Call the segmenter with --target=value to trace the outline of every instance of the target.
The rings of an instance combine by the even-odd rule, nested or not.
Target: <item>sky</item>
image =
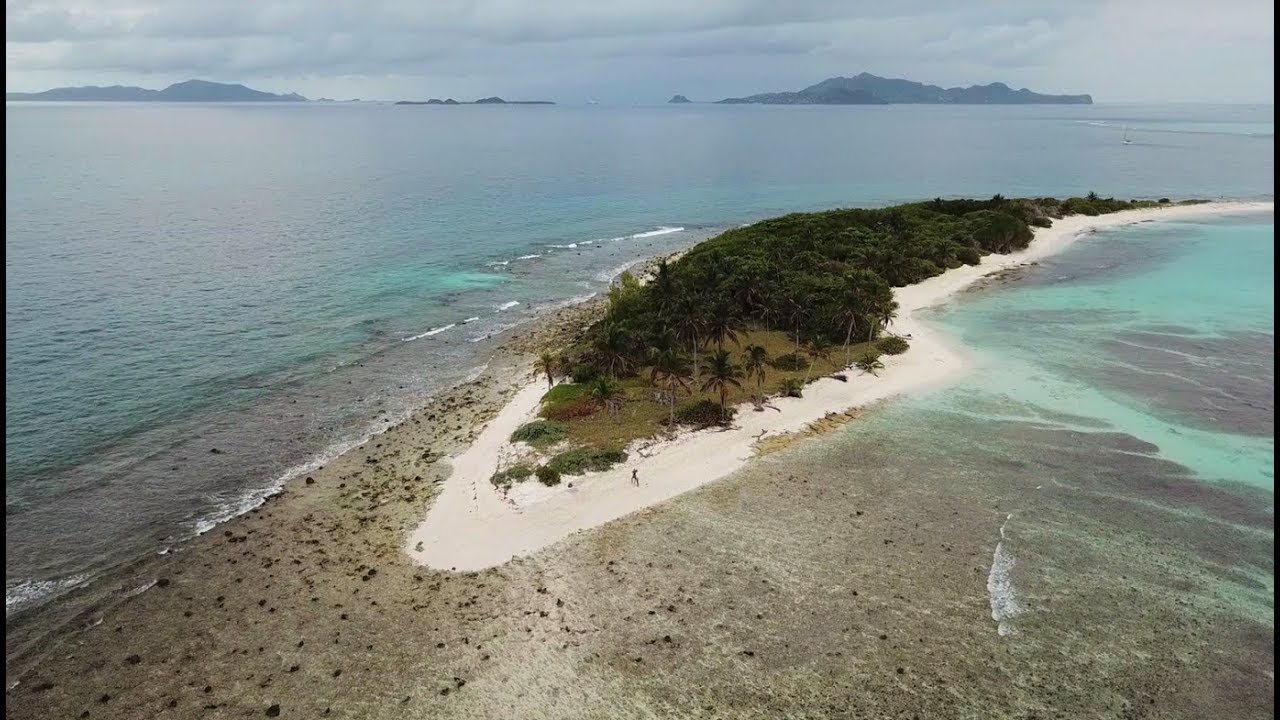
[[[971,0],[470,0],[6,0],[6,90],[35,91],[57,86],[122,84],[156,88],[191,78],[240,83],[271,92],[298,92],[311,98],[424,99],[428,97],[546,99],[564,103],[652,104],[679,93],[698,101],[801,88],[831,76],[866,72],[951,87],[999,81],[1045,93],[1091,93],[1096,102],[1273,103],[1274,13],[1271,0]]]

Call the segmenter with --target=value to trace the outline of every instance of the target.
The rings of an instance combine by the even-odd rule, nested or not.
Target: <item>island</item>
[[[240,84],[229,84],[194,79],[170,85],[162,90],[154,90],[131,86],[94,86],[62,87],[34,93],[6,92],[6,101],[140,102],[306,102],[307,98],[295,93],[275,94],[252,89]]]
[[[934,104],[1092,104],[1092,98],[1089,94],[1069,95],[1052,95],[1036,93],[1024,88],[1016,90],[1001,82],[965,87],[944,88],[903,79],[884,78],[864,72],[852,77],[832,77],[796,92],[775,92],[719,100],[719,104],[837,105]]]
[[[680,94],[675,94],[668,102],[668,104],[683,104],[692,102],[685,96]]]
[[[491,96],[471,102],[460,102],[450,98],[443,100],[436,98],[431,98],[425,101],[400,100],[393,103],[397,105],[465,105],[469,104],[484,105],[555,105],[553,101],[509,101],[497,96]]]

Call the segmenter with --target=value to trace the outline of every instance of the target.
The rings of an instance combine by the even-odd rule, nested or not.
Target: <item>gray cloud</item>
[[[60,84],[119,82],[156,86],[190,77],[240,81],[270,90],[297,90],[305,94],[416,97],[429,94],[547,96],[560,100],[657,101],[674,92],[705,98],[769,90],[794,89],[831,75],[866,71],[949,85],[999,80],[1047,92],[1091,92],[1103,100],[1271,101],[1274,10],[1263,0],[1224,0],[1211,6],[1184,1],[1100,0],[1072,3],[1038,1],[961,4],[932,0],[898,2],[737,0],[584,0],[429,2],[402,0],[320,3],[303,0],[109,0],[8,0],[6,7],[7,88],[27,91]]]

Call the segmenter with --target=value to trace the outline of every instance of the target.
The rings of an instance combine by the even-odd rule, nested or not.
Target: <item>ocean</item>
[[[164,548],[253,506],[282,482],[400,419],[441,389],[480,372],[502,334],[548,310],[601,293],[616,274],[641,258],[689,246],[726,228],[787,212],[947,197],[1081,195],[1258,199],[1274,195],[1273,108],[1233,106],[849,107],[672,106],[635,108],[512,106],[49,104],[9,104],[6,120],[6,610],[27,609],[118,564]],[[1154,226],[1100,234],[1004,292],[977,293],[953,317],[943,314],[964,342],[999,359],[1000,400],[966,398],[968,384],[947,395],[959,408],[928,411],[947,418],[995,402],[1014,424],[1038,412],[1074,432],[1102,423],[1206,481],[1271,488],[1271,220]],[[1047,269],[1080,256],[1088,258],[1048,278]]]

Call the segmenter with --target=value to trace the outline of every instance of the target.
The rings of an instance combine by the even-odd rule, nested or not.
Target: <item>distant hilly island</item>
[[[865,72],[852,77],[833,77],[795,92],[765,93],[716,101],[720,104],[829,105],[943,104],[1092,104],[1091,95],[1053,95],[1036,93],[1024,88],[1016,90],[1001,82],[965,87],[943,88],[904,79],[883,78]],[[676,95],[668,103],[690,102],[683,95]]]
[[[295,93],[281,95],[255,90],[240,84],[227,84],[194,79],[171,85],[160,91],[131,86],[89,86],[56,88],[41,92],[31,93],[6,92],[6,101],[107,101],[128,102],[151,101],[174,102],[304,102],[308,99]]]
[[[536,101],[509,101],[496,96],[479,99],[473,102],[459,101],[449,98],[442,100],[434,97],[424,101],[399,100],[394,104],[398,105],[453,105],[476,104],[504,104],[527,105],[554,105],[555,103],[551,101],[540,100]]]

